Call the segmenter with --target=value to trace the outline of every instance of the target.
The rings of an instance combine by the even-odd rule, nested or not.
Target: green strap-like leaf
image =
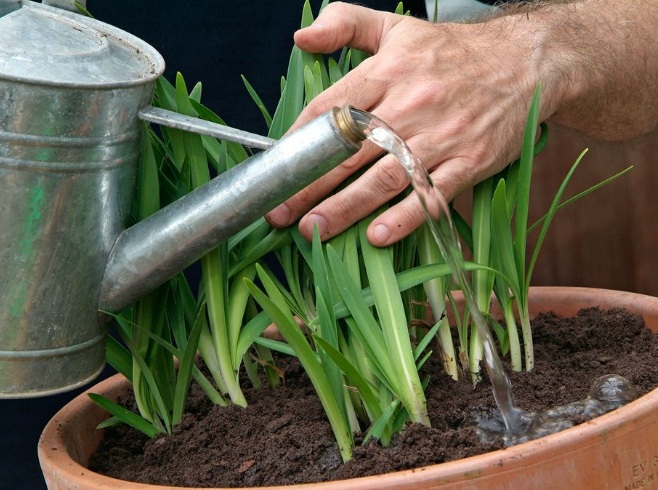
[[[327,246],[327,254],[331,271],[347,309],[355,321],[349,322],[348,326],[354,326],[354,334],[358,336],[363,345],[369,352],[369,356],[374,364],[385,378],[383,381],[391,387],[397,387],[397,376],[387,352],[386,342],[383,337],[381,329],[371,312],[368,306],[361,298],[360,291],[353,282],[346,268],[332,247]]]
[[[390,402],[378,418],[373,422],[364,439],[364,445],[370,438],[381,439],[383,434],[387,427],[391,425],[394,416],[401,402],[397,399]]]
[[[561,203],[558,207],[558,211],[571,204],[583,198],[602,187],[614,181],[628,172],[634,167],[630,166],[625,169],[610,177],[598,183],[575,195]],[[528,232],[529,234],[542,224],[548,215],[544,215],[529,227]]]
[[[144,219],[160,209],[160,189],[159,185],[157,163],[154,154],[148,127],[144,122],[140,126],[141,157],[139,168],[139,177],[137,193],[138,197],[138,212],[137,219],[140,220]]]
[[[409,412],[412,421],[429,425],[425,397],[415,365],[404,306],[398,289],[389,248],[378,248],[371,245],[366,236],[366,229],[374,216],[359,221],[360,243],[369,283],[372,291],[379,322],[385,339],[386,349],[396,376],[397,394]]]
[[[531,181],[535,141],[537,133],[541,85],[538,84],[533,97],[527,119],[526,124],[521,152],[517,190],[515,222],[515,232],[514,243],[517,250],[517,256],[516,260],[519,265],[520,276],[519,277],[523,284],[522,288],[525,289],[526,285],[524,276],[526,268],[526,257],[525,259],[527,237],[528,219],[530,196]]]
[[[508,213],[506,195],[506,181],[501,179],[496,187],[492,201],[492,215],[493,231],[492,242],[494,251],[495,263],[495,267],[511,280],[510,286],[515,296],[519,297],[521,285],[519,281],[519,274],[515,257],[514,246],[508,219]]]
[[[244,84],[249,94],[262,114],[268,128],[270,128],[272,123],[272,117],[264,104],[259,96],[255,90],[248,81],[244,75],[241,75]]]
[[[92,393],[87,394],[92,400],[92,401],[123,422],[141,432],[151,438],[155,437],[160,432],[157,427],[138,415],[110,400],[100,395]]]
[[[176,382],[174,400],[172,410],[172,424],[176,425],[181,422],[188,394],[193,371],[198,344],[203,323],[197,317],[188,339],[182,356],[180,359]]]
[[[247,281],[247,286],[256,300],[275,323],[284,337],[294,350],[308,375],[317,393],[324,408],[335,435],[343,461],[348,461],[352,455],[352,438],[346,414],[338,401],[333,397],[330,383],[315,353],[311,348],[306,338],[293,318],[276,286],[262,268],[258,267],[258,276],[270,297],[264,294],[253,282]]]
[[[107,340],[106,349],[106,355],[107,361],[111,366],[125,377],[132,382],[132,358],[129,351],[112,336],[109,336]]]
[[[578,167],[587,150],[584,150],[576,160],[563,180],[549,207],[549,209],[543,222],[526,272],[525,284],[530,284],[530,282],[539,253],[553,218],[559,207],[559,204],[574,173]]]
[[[362,376],[358,368],[353,365],[339,350],[320,337],[314,336],[314,339],[318,344],[347,377],[352,385],[357,389],[359,396],[363,401],[366,408],[371,418],[376,419],[381,415],[382,411],[376,391],[370,382]]]

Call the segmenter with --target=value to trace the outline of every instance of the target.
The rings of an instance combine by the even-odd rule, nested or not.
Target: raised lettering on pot
[[[658,453],[649,459],[632,465],[632,475],[633,479],[632,483],[627,484],[624,486],[624,490],[633,490],[658,486]]]

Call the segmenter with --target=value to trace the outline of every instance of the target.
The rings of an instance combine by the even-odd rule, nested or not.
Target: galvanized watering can
[[[93,379],[103,368],[107,318],[98,311],[118,311],[150,291],[360,149],[364,134],[349,108],[335,109],[273,144],[271,139],[169,113],[150,106],[155,82],[164,70],[164,61],[155,49],[133,36],[111,26],[62,9],[25,0],[0,0],[0,398],[34,397],[72,389]],[[216,136],[258,148],[268,148],[142,222],[124,230],[134,192],[138,158],[140,119]]]

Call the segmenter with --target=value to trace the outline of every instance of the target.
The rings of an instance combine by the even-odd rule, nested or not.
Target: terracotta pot
[[[344,481],[303,485],[298,488],[318,490],[447,489],[493,489],[502,490],[570,488],[591,489],[658,489],[658,388],[650,393],[615,411],[581,425],[541,439],[490,453],[457,461],[373,477],[367,477]],[[50,490],[85,490],[112,489],[174,490],[175,487],[139,484],[117,480],[93,473],[85,467],[91,454],[100,443],[103,434],[94,427],[108,415],[90,401],[86,395],[81,395],[62,409],[46,426],[39,443],[39,459]],[[642,315],[651,330],[658,330],[658,298],[622,292],[580,288],[533,288],[531,299],[532,312],[551,311],[564,316],[573,316],[580,308],[594,306],[605,308],[622,307]],[[115,376],[94,387],[93,391],[114,398],[129,389],[129,383]],[[288,487],[267,487],[283,489]]]

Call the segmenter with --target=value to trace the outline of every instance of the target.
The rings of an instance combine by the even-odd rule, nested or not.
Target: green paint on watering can
[[[11,303],[8,309],[10,315],[17,318],[23,315],[23,308],[25,300],[27,293],[27,286],[24,284],[22,284],[18,288],[13,289],[13,294],[15,297],[14,301]],[[18,334],[18,329],[12,333]],[[14,340],[16,335],[13,335],[14,338],[8,340]]]
[[[27,263],[33,260],[34,245],[36,237],[35,235],[39,227],[39,222],[42,216],[42,211],[45,200],[43,188],[38,184],[30,190],[28,197],[28,210],[24,224],[21,243],[21,253],[25,256]],[[10,302],[8,310],[10,314],[15,317],[19,317],[23,315],[24,305],[26,300],[28,289],[27,284],[23,282],[13,289],[14,300]]]
[[[34,243],[35,233],[42,215],[41,212],[44,201],[44,193],[43,189],[39,184],[31,189],[29,196],[29,211],[27,215],[21,243],[22,252],[27,255],[31,255]]]
[[[38,185],[31,191],[31,195],[30,200],[31,204],[30,208],[31,212],[31,219],[36,220],[41,218],[41,208],[43,204],[44,200],[44,192],[42,186]]]

